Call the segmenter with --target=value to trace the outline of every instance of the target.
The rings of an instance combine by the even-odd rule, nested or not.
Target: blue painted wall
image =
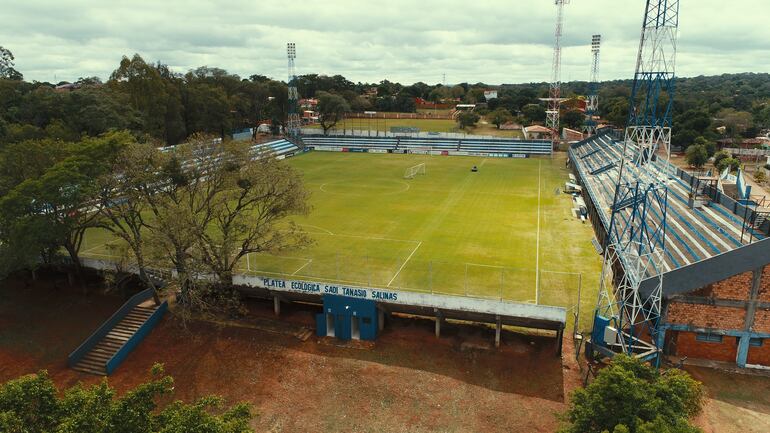
[[[356,328],[361,340],[376,340],[378,325],[378,319],[376,302],[372,300],[352,298],[332,295],[323,295],[324,312],[316,316],[317,336],[327,336],[327,321],[331,314],[334,327],[334,336],[342,340],[349,340],[353,338]]]

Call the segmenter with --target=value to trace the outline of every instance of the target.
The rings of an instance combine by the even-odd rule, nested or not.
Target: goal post
[[[417,175],[426,175],[426,167],[425,162],[417,165],[410,167],[405,170],[404,177],[406,179],[413,179]]]

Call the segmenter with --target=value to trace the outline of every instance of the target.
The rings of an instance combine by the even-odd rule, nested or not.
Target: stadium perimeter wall
[[[246,294],[273,300],[276,314],[280,313],[281,302],[307,302],[324,305],[324,296],[344,297],[374,303],[379,311],[413,314],[436,318],[436,336],[440,336],[441,323],[447,318],[494,325],[496,330],[496,345],[500,344],[501,329],[503,325],[555,331],[556,341],[556,353],[561,354],[561,339],[566,324],[567,310],[561,307],[479,298],[392,290],[387,288],[356,287],[331,283],[300,280],[288,280],[241,274],[236,274],[233,278],[234,283]],[[119,271],[138,274],[138,268],[110,260],[85,258],[81,260],[83,266],[96,270]],[[154,275],[174,275],[175,271],[167,269],[152,269]],[[214,280],[212,275],[199,275],[200,280]],[[375,319],[375,323],[383,321]]]

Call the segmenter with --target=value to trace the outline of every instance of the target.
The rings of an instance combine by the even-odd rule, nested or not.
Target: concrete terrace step
[[[107,375],[106,364],[140,328],[157,309],[152,300],[150,300],[135,307],[131,310],[88,352],[72,367],[76,371],[103,376]]]

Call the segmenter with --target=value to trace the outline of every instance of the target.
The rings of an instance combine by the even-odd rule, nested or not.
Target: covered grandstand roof
[[[744,221],[743,215],[734,213],[740,207],[727,198],[710,202],[706,206],[691,208],[689,204],[690,185],[687,174],[662,159],[651,162],[652,176],[667,179],[668,193],[668,203],[666,211],[665,259],[663,273],[669,273],[740,249],[749,244],[751,236],[742,236]],[[595,207],[604,230],[608,230],[623,146],[623,142],[615,139],[608,133],[603,133],[571,146],[570,158]],[[634,177],[635,166],[628,164],[624,170],[623,182],[630,182]],[[655,203],[650,209],[651,217],[659,222],[663,215],[662,209]],[[765,235],[755,230],[754,241],[763,240]],[[770,263],[770,252],[760,259]],[[629,152],[638,154],[638,149],[632,148]],[[729,208],[726,204],[734,204]]]

